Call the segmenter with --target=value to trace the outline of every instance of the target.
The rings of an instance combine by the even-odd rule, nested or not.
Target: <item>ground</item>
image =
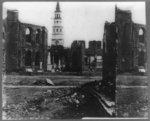
[[[101,78],[100,76],[96,76],[92,77],[88,76],[55,76],[26,76],[6,75],[6,79],[3,83],[3,118],[12,119],[70,119],[79,119],[85,117],[111,117],[108,115],[103,113],[97,110],[97,103],[94,97],[89,93],[87,89],[80,88],[80,85],[83,85],[88,82],[93,82],[96,80],[100,80]],[[116,107],[117,117],[147,117],[148,103],[148,99],[147,76],[127,76],[121,75],[117,77],[116,96]],[[51,79],[56,86],[52,86],[48,85],[45,81],[46,78]],[[34,84],[39,84],[43,86],[41,86]],[[68,85],[65,88],[64,85]]]
[[[147,76],[132,76],[122,75],[117,77],[117,82],[116,86],[117,84],[116,100],[116,104],[117,116],[120,117],[148,117],[148,81]]]

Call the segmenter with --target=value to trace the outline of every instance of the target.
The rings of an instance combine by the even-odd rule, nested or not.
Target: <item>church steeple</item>
[[[56,12],[61,12],[59,4],[59,2],[57,2],[56,9],[55,13]]]
[[[56,7],[54,21],[53,29],[52,40],[52,45],[62,45],[62,47],[64,43],[63,36],[63,31],[62,20],[60,7],[59,2],[57,2]]]

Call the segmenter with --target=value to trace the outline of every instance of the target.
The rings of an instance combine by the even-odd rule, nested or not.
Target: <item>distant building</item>
[[[98,70],[101,71],[102,67],[102,41],[91,40],[93,41],[89,41],[89,46],[86,50],[86,54],[85,52],[86,58],[86,65],[88,65],[88,69],[90,69],[94,71]]]
[[[54,21],[52,38],[52,42],[51,46],[48,50],[49,54],[48,55],[48,64],[47,69],[52,72],[61,71],[66,71],[77,72],[82,73],[82,72],[91,70],[94,71],[97,69],[102,69],[102,45],[101,41],[90,41],[89,44],[89,48],[86,48],[85,45],[85,41],[83,40],[76,40],[71,44],[71,48],[66,48],[64,47],[63,30],[61,12],[59,2],[57,2],[56,7]]]
[[[64,45],[63,32],[62,20],[60,6],[59,7],[59,2],[57,2],[55,13],[54,22],[53,28],[52,41],[52,45],[62,45],[63,46]]]
[[[147,58],[146,39],[146,29],[145,25],[138,24],[133,22],[132,19],[132,15],[131,11],[126,10],[121,10],[116,7],[115,14],[115,20],[114,24],[116,33],[116,40],[117,48],[116,46],[117,52],[117,69],[119,72],[123,72],[136,71],[140,69],[141,68],[146,69]],[[111,33],[106,36],[107,33],[109,33],[109,27],[105,27],[108,26],[108,23],[105,23],[104,34],[103,43],[104,41],[104,48],[107,48],[107,44],[113,36]]]
[[[93,49],[93,51],[97,50],[101,50],[102,48],[102,41],[98,40],[100,41],[96,40],[98,41],[94,40],[90,40],[92,41],[89,41],[89,48],[92,52]]]
[[[59,4],[59,2],[57,2],[55,13],[54,22],[53,28],[52,39],[51,48],[50,46],[49,52],[48,54],[51,61],[48,62],[48,70],[53,72],[57,71],[61,71],[64,66],[64,53],[63,55],[64,50],[64,46],[63,31],[62,21],[61,12]]]
[[[31,68],[34,71],[42,70],[46,71],[47,69],[47,29],[43,26],[41,26],[30,24],[20,22],[18,18],[18,11],[16,10],[8,10],[7,12],[7,16],[3,23],[4,33],[5,47],[6,57],[5,59],[6,63],[6,71],[9,72],[17,71],[22,71],[27,68]]]
[[[89,72],[87,73],[92,72],[101,72],[102,70],[102,52],[101,43],[102,45],[101,41],[90,41],[89,44],[89,48],[85,48],[85,41],[83,40],[77,40],[73,41],[73,42],[71,46],[70,54],[71,62],[70,60],[71,66],[71,71],[72,71],[81,73],[86,72],[84,73]]]

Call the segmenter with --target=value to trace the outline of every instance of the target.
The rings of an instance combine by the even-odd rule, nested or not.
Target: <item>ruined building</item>
[[[87,49],[85,46],[85,41],[83,40],[76,40],[71,44],[70,55],[71,71],[83,73],[89,72],[88,73],[91,71],[92,72],[101,72],[102,70],[102,48],[101,43],[102,45],[101,41],[97,41],[93,40],[94,41],[89,41],[89,46]]]
[[[92,70],[97,71],[101,71],[102,67],[102,52],[103,46],[102,41],[91,40],[93,41],[89,41],[89,46],[86,50],[85,55],[86,56],[85,60],[85,64],[89,66],[87,67],[90,68]]]
[[[104,29],[108,30],[104,32],[104,39],[105,37],[103,44],[104,44],[103,47],[103,80],[110,80],[114,79],[115,81],[116,75],[116,71],[117,55],[117,47],[116,38],[117,36],[115,23],[110,23],[106,22],[104,27],[106,28]]]
[[[84,68],[84,62],[85,48],[85,41],[81,40],[79,41],[75,40],[75,42],[74,40],[71,46],[71,71],[82,73]]]
[[[104,47],[106,50],[111,46],[107,47],[107,45],[112,38],[114,38],[113,35],[114,32],[112,30],[112,33],[109,33],[110,30],[108,29],[112,28],[113,29],[115,25],[115,27],[114,31],[116,32],[116,38],[115,38],[117,53],[117,68],[118,72],[122,72],[137,71],[141,68],[146,69],[146,54],[147,56],[146,47],[146,29],[145,25],[138,24],[133,22],[132,19],[132,15],[131,11],[127,10],[121,10],[116,7],[115,14],[115,22],[111,23],[106,22],[105,25],[104,32],[104,36],[103,41]],[[113,24],[113,26],[110,25]],[[108,26],[110,27],[105,27]]]
[[[111,96],[115,101],[115,97],[116,81],[116,75],[117,59],[117,46],[116,39],[117,35],[116,31],[116,27],[115,23],[110,23],[106,22],[104,27],[106,31],[104,31],[103,49],[103,62],[102,66],[103,64],[102,73],[102,80],[101,84],[105,87],[105,89],[110,96],[110,94],[113,96]]]
[[[5,18],[3,26],[4,28],[5,40],[6,62],[6,70],[7,72],[18,71],[22,71],[26,69],[27,68],[29,68],[34,71],[42,70],[46,71],[47,63],[47,30],[44,26],[40,26],[31,24],[23,23],[19,21],[18,11],[16,10],[8,10],[6,20]]]

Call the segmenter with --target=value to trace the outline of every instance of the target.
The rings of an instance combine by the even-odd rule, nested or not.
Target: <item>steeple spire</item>
[[[61,12],[60,9],[59,2],[57,2],[56,9],[55,13],[56,12]]]
[[[63,29],[62,22],[61,13],[60,9],[59,2],[57,2],[56,7],[54,21],[53,29],[52,40],[52,45],[62,45],[62,47],[64,43],[63,34]]]

